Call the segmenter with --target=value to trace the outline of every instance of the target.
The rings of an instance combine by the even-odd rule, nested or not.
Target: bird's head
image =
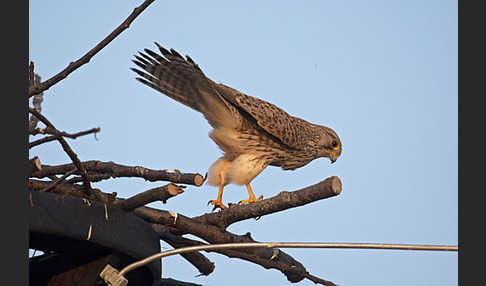
[[[342,144],[340,139],[335,131],[330,128],[323,126],[315,125],[317,131],[316,142],[314,148],[316,148],[318,153],[317,153],[319,157],[328,157],[333,164],[338,158],[341,154],[342,150]]]

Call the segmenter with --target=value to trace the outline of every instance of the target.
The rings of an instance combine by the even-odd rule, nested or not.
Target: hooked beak
[[[337,153],[333,152],[332,151],[329,155],[329,158],[331,162],[331,164],[335,162],[336,162],[337,159],[339,155]]]

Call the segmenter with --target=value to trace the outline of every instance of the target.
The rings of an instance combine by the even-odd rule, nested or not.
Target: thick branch
[[[87,161],[80,164],[88,171],[105,174],[109,174],[112,178],[119,177],[139,177],[152,182],[157,181],[169,181],[174,183],[191,184],[189,185],[201,186],[204,181],[204,177],[200,174],[186,173],[182,173],[177,170],[153,170],[138,166],[126,166],[117,164],[113,162]],[[73,165],[71,164],[65,164],[63,165],[53,166],[43,165],[41,171],[33,173],[33,177],[41,178],[49,176],[49,175],[62,174],[72,169]]]
[[[89,130],[83,131],[77,133],[71,134],[64,132],[59,131],[55,130],[59,133],[54,135],[45,137],[29,143],[29,149],[38,145],[48,142],[56,140],[60,137],[67,137],[73,139],[74,139],[81,136],[89,134],[94,133],[100,132],[101,129],[99,127],[97,128],[93,128]]]
[[[250,236],[250,234],[240,236],[224,230],[216,226],[202,224],[182,215],[173,212],[163,211],[147,207],[141,207],[134,210],[134,212],[149,222],[161,224],[174,227],[183,232],[192,234],[201,238],[212,244],[221,243],[246,242],[255,242]],[[247,260],[268,268],[273,268],[278,270],[285,274],[288,280],[292,282],[298,282],[307,277],[307,271],[303,265],[281,250],[276,254],[276,248],[262,248],[260,249],[245,249],[241,255],[235,257],[243,259],[252,257],[252,260]]]
[[[110,174],[102,173],[88,172],[88,180],[91,182],[98,182],[104,180],[111,179],[112,177]],[[75,183],[82,182],[82,177],[78,176],[76,177],[74,177],[68,180],[69,183]]]
[[[31,174],[42,169],[42,165],[39,158],[36,155],[35,157],[29,160],[29,176],[30,178]]]
[[[182,186],[178,186],[173,184],[168,184],[161,187],[154,188],[138,194],[127,199],[123,200],[119,200],[113,205],[119,205],[123,210],[127,211],[131,211],[139,207],[152,202],[157,201],[162,201],[165,205],[166,200],[183,192]]]
[[[194,240],[187,239],[181,236],[175,235],[170,232],[170,229],[163,225],[157,224],[152,224],[152,228],[159,234],[160,238],[166,242],[170,245],[175,248],[179,248],[194,245]],[[180,255],[198,269],[201,274],[202,275],[206,276],[213,272],[215,267],[213,261],[212,263],[209,259],[199,252],[194,252],[190,253],[185,253]]]
[[[64,182],[64,183],[53,186],[50,192],[55,193],[62,195],[68,195],[75,196],[88,199],[92,199],[88,196],[87,196],[83,190],[83,187],[79,185],[71,184]],[[40,191],[50,186],[53,182],[29,179],[28,184],[28,189],[35,191]],[[106,204],[112,204],[115,200],[114,196],[110,194],[102,193],[99,189],[93,188],[91,189],[96,195],[95,199]]]
[[[135,209],[134,212],[145,220],[154,224],[161,224],[166,231],[179,234],[189,233],[201,238],[208,242],[213,244],[224,243],[249,242],[256,242],[251,238],[250,233],[243,235],[237,235],[222,229],[219,226],[204,224],[174,212],[159,210],[143,206]],[[234,257],[249,261],[268,269],[272,268],[281,271],[287,278],[290,282],[298,282],[305,278],[317,283],[329,286],[334,286],[333,283],[314,276],[308,273],[304,266],[289,255],[277,248],[250,248],[238,250],[227,250],[221,253],[230,257]],[[341,190],[339,180],[331,184],[334,191]],[[325,183],[322,182],[313,186],[301,190],[305,194],[305,190],[311,190]],[[313,197],[313,195],[301,195],[301,198]],[[62,184],[53,188],[55,188],[70,184]],[[328,180],[333,181],[333,176],[324,181]],[[30,185],[35,180],[28,180]],[[110,195],[101,193],[106,197]],[[244,207],[249,207],[252,205],[247,205]],[[186,243],[188,240],[183,239]]]
[[[319,200],[335,196],[340,194],[342,189],[342,185],[341,181],[338,177],[334,176],[326,179],[314,185],[292,192],[283,191],[274,197],[249,204],[241,205],[234,205],[222,211],[214,213],[209,213],[193,218],[195,220],[203,223],[217,226],[224,229],[233,223],[251,218],[256,218],[268,214],[300,206]]]
[[[75,62],[71,62],[66,68],[51,78],[41,83],[40,85],[36,86],[29,87],[29,97],[40,93],[49,88],[53,85],[65,78],[72,72],[81,66],[89,62],[91,58],[106,46],[122,32],[127,29],[136,17],[151,4],[155,0],[145,0],[139,7],[135,8],[125,21],[112,32],[104,39],[92,49],[79,59]]]
[[[152,224],[153,229],[159,234],[160,238],[170,244],[174,249],[185,247],[202,245],[205,243],[175,235],[170,232],[170,229],[165,226],[158,224]],[[222,249],[220,250],[208,250],[208,252],[215,252],[231,258],[238,258],[258,264],[267,269],[274,268],[274,262],[271,260],[264,259],[237,249]],[[199,252],[193,252],[189,253],[179,254],[200,270],[201,274],[208,275],[214,270],[214,264]],[[307,272],[305,277],[317,284],[320,284],[330,286],[336,286],[334,283],[314,276]],[[279,255],[279,251],[277,248],[274,253],[277,257]],[[207,269],[208,273],[205,274],[201,269]]]

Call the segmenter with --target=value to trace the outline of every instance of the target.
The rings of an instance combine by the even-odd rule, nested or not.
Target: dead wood
[[[195,245],[193,240],[188,239],[181,236],[172,234],[169,228],[163,225],[157,224],[152,224],[152,228],[159,234],[160,239],[166,242],[174,248],[174,249],[189,246]],[[213,262],[211,261],[200,252],[194,252],[190,253],[179,254],[195,267],[199,270],[200,274],[206,276],[213,272],[215,267]]]
[[[146,220],[150,222],[174,227],[183,232],[192,234],[203,239],[209,243],[215,244],[220,243],[249,242],[256,242],[251,237],[249,233],[245,235],[237,235],[222,229],[216,226],[200,223],[180,214],[173,212],[159,210],[147,207],[141,207],[134,210],[134,212]],[[234,250],[230,253],[235,257],[255,263],[267,268],[272,268],[281,271],[287,278],[290,282],[298,282],[305,278],[307,271],[303,265],[284,252],[275,248],[263,248],[259,249]],[[278,255],[276,257],[276,251],[278,251]]]
[[[106,46],[122,32],[127,29],[136,17],[151,4],[155,0],[145,0],[139,7],[135,8],[125,21],[120,25],[105,38],[92,49],[83,56],[74,62],[69,63],[69,65],[63,70],[49,79],[43,82],[36,86],[29,87],[29,97],[33,96],[42,92],[46,90],[52,86],[68,76],[72,72],[81,66],[89,62],[91,58]]]
[[[83,186],[75,184],[70,184],[65,182],[60,184],[54,185],[49,191],[52,193],[56,193],[60,195],[66,195],[75,196],[87,199],[94,199],[85,194]],[[29,179],[28,184],[28,189],[35,191],[40,191],[50,186],[53,183],[49,181],[44,181],[32,179]],[[96,195],[95,200],[102,202],[106,204],[112,204],[115,200],[114,195],[105,193],[96,188],[92,188],[92,190]]]
[[[39,85],[40,83],[40,77],[38,74],[34,73],[34,64],[32,61],[29,66],[29,87],[33,87]],[[43,93],[40,93],[35,95],[32,101],[34,109],[39,112],[41,112],[41,104],[43,100]],[[29,120],[29,133],[36,128],[38,121],[38,119],[34,116],[32,114]]]
[[[30,178],[31,174],[37,171],[40,171],[42,167],[42,165],[39,158],[36,156],[29,160],[29,176]]]
[[[161,187],[154,188],[138,194],[127,199],[119,200],[114,203],[114,206],[120,206],[123,210],[127,211],[131,211],[146,204],[157,201],[161,201],[165,204],[168,199],[177,195],[183,192],[183,186],[179,186],[174,184],[168,184]]]
[[[202,175],[195,173],[183,173],[178,170],[154,170],[138,166],[126,166],[114,163],[115,162],[105,162],[93,160],[91,161],[82,162],[81,164],[87,171],[95,173],[106,174],[99,178],[132,177],[138,177],[152,182],[157,181],[169,181],[173,183],[189,184],[190,185],[201,186],[204,181],[204,177]],[[63,174],[73,168],[73,164],[65,164],[56,166],[42,165],[43,170],[32,174],[33,177],[42,178],[46,177],[50,175]]]
[[[144,206],[140,206],[132,211],[147,221],[153,224],[160,224],[162,229],[173,236],[166,235],[166,240],[174,243],[174,247],[179,244],[184,243],[188,244],[191,241],[179,236],[186,233],[197,236],[210,243],[256,242],[249,233],[242,235],[234,234],[225,230],[220,227],[221,223],[210,224],[204,223],[210,220],[195,220],[174,212],[156,209]],[[333,286],[332,282],[310,275],[302,264],[283,251],[277,248],[267,248],[255,249],[250,249],[228,250],[214,251],[224,255],[245,260],[262,266],[267,269],[276,269],[282,272],[290,282],[298,282],[305,278],[322,285]],[[340,180],[336,177],[331,177],[321,182],[312,186],[293,192],[288,192],[287,198],[295,198],[289,200],[286,208],[294,207],[331,196],[329,190],[335,195],[340,193],[341,189]],[[202,268],[201,273],[206,273],[210,267],[200,255],[195,254],[194,256],[186,258],[191,264],[195,264]],[[66,183],[60,185],[54,186],[53,190],[58,191],[69,186],[70,195],[79,195],[83,193],[78,190],[73,192],[74,185]],[[269,203],[269,208],[262,211],[266,214],[270,213],[270,209],[277,212],[279,208],[271,207],[274,205]],[[257,203],[239,206],[239,207],[248,209],[252,213],[252,205]],[[281,199],[282,192],[273,198],[267,200],[275,199],[277,201]],[[39,181],[33,180],[29,180],[29,185],[39,184]],[[111,196],[100,192],[102,197],[106,200]],[[306,203],[296,203],[294,199],[303,199]],[[321,188],[327,190],[327,196],[322,194]],[[118,198],[115,204],[124,204],[118,201],[126,201]],[[248,218],[253,217],[250,215],[244,215],[239,218]],[[313,194],[315,192],[319,193],[320,195]]]
[[[228,208],[216,213],[209,213],[193,218],[196,221],[217,226],[223,229],[236,222],[252,218],[257,218],[268,214],[277,212],[291,208],[298,207],[319,200],[332,197],[340,194],[342,189],[342,185],[341,181],[338,177],[334,176],[326,179],[316,184],[291,192],[287,191],[283,191],[274,197],[249,204],[241,205],[232,205]]]
[[[86,171],[82,165],[76,153],[72,150],[67,142],[62,137],[56,138],[66,153],[71,159],[73,163],[83,178],[83,184],[85,193],[89,196],[91,195],[91,186],[89,180],[87,179],[87,175]],[[51,122],[37,111],[35,109],[29,108],[29,112],[43,122],[46,126],[57,130]],[[68,172],[74,168],[72,168],[66,172]]]
[[[78,137],[93,133],[95,134],[101,131],[101,128],[97,127],[98,128],[93,128],[88,130],[75,133],[72,134],[56,130],[52,130],[52,129],[43,131],[45,132],[49,134],[53,134],[55,135],[48,136],[29,143],[29,149],[44,143],[56,140],[60,137],[65,137],[69,138],[74,139]],[[33,129],[37,131],[32,131],[35,132],[42,132],[35,129]]]
[[[57,185],[64,181],[67,177],[73,174],[78,169],[73,169],[65,174],[59,178],[55,180],[49,185],[40,191],[43,192],[47,192],[53,188]]]

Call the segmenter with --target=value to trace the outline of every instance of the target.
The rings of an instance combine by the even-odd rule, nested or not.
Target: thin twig
[[[53,85],[65,78],[72,72],[81,66],[89,62],[91,58],[106,46],[122,32],[129,27],[135,18],[151,4],[155,0],[145,0],[139,7],[135,8],[125,21],[120,25],[105,38],[92,49],[83,56],[76,61],[71,63],[63,70],[49,79],[43,82],[39,86],[33,87],[29,87],[29,97],[40,93],[48,89]]]
[[[37,127],[36,129],[35,127],[30,129],[29,130],[29,135],[34,135],[43,134],[43,135],[47,134],[51,134],[56,131],[49,127],[41,128]],[[34,119],[38,120],[36,119],[38,118],[32,115],[31,115],[31,120]],[[37,108],[36,110],[39,112],[40,112]]]
[[[63,149],[71,159],[76,167],[79,171],[83,177],[83,184],[85,192],[90,197],[92,193],[91,190],[91,186],[89,181],[87,178],[87,174],[86,170],[82,165],[80,161],[77,156],[66,141],[61,137],[57,138]],[[47,126],[56,129],[52,123],[45,117],[35,110],[36,109],[29,108],[29,112],[35,116]]]
[[[42,93],[35,95],[32,101],[35,110],[39,112],[41,112],[41,104],[43,100],[43,93]],[[33,73],[34,65],[33,67],[33,62],[31,62],[31,72],[32,70],[30,81],[30,86],[38,86],[40,83],[40,76],[37,74]],[[37,117],[31,115],[29,122],[29,134],[34,133],[31,131],[36,128],[38,121]]]
[[[75,169],[72,170],[68,172],[61,177],[57,179],[48,186],[41,190],[39,191],[43,192],[47,192],[53,188],[57,185],[58,185],[62,182],[69,176],[73,174],[73,173],[77,171],[76,167]]]
[[[187,282],[182,281],[170,278],[161,278],[159,283],[156,285],[161,286],[203,286],[203,285],[195,283]]]
[[[174,248],[178,248],[196,245],[193,243],[198,243],[203,244],[202,242],[198,242],[181,236],[175,235],[170,232],[169,228],[163,225],[157,224],[152,224],[152,228],[159,234],[160,239],[166,242]],[[213,272],[215,267],[214,263],[201,253],[199,252],[193,252],[189,253],[181,254],[181,256],[199,270],[200,274],[206,276]]]
[[[99,127],[97,128],[93,128],[89,130],[83,131],[77,133],[71,134],[65,132],[59,131],[58,130],[59,133],[57,134],[45,137],[29,143],[29,149],[44,143],[56,140],[60,137],[65,137],[69,138],[74,139],[78,137],[83,136],[88,134],[100,132],[101,129]],[[56,133],[51,130],[50,132],[54,133]]]
[[[34,86],[34,65],[33,61],[30,61],[29,68],[29,88]]]

